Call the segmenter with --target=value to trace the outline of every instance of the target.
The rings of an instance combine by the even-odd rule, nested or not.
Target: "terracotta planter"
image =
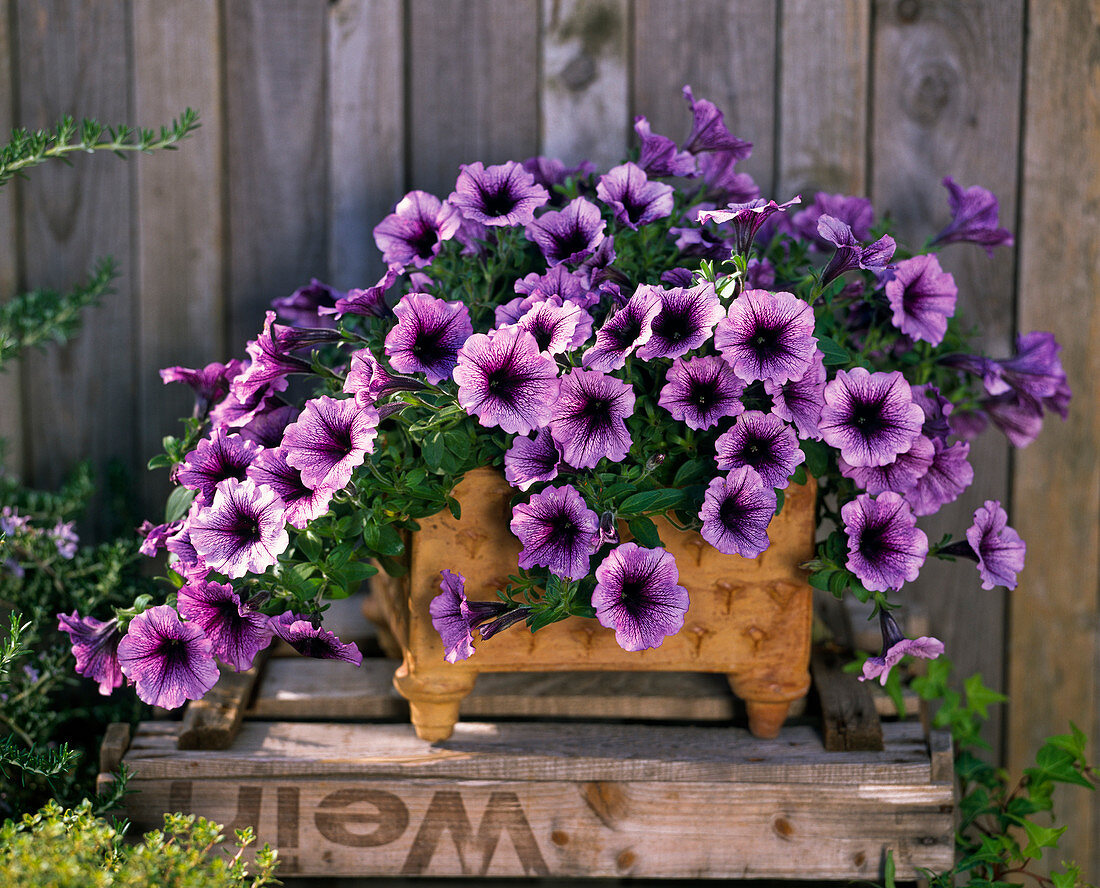
[[[403,661],[394,678],[395,687],[409,701],[413,725],[421,739],[442,740],[451,735],[460,704],[481,672],[605,670],[610,671],[669,671],[725,673],[733,691],[746,702],[751,733],[759,737],[776,737],[790,704],[808,691],[813,593],[798,565],[814,555],[814,484],[789,486],[783,511],[770,524],[771,547],[759,558],[752,560],[718,553],[696,533],[679,531],[663,520],[657,521],[661,537],[678,562],[681,583],[689,592],[691,604],[682,630],[657,648],[636,653],[625,652],[615,643],[614,632],[589,619],[571,618],[533,633],[518,625],[486,641],[475,640],[477,651],[470,659],[453,664],[444,661],[442,644],[430,620],[429,603],[439,592],[440,570],[446,568],[465,576],[468,598],[492,600],[508,574],[515,572],[520,545],[509,531],[511,488],[495,470],[481,469],[468,473],[453,493],[462,506],[460,521],[446,511],[421,521],[421,529],[409,542],[409,574],[399,579],[375,577],[375,608],[403,650]]]

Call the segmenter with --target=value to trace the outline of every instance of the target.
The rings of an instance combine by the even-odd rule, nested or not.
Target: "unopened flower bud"
[[[597,538],[597,547],[601,547],[606,544],[616,545],[619,541],[619,536],[616,521],[616,514],[612,511],[608,510],[603,512],[600,517],[599,526],[599,530]]]
[[[645,465],[645,472],[648,474],[656,470],[665,460],[665,455],[661,453],[657,453],[648,458]]]

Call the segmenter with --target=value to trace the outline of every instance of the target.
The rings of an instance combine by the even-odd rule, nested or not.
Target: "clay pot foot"
[[[451,736],[459,717],[459,709],[461,702],[473,688],[477,674],[461,675],[427,675],[411,674],[404,663],[394,674],[393,683],[398,692],[409,702],[411,721],[418,738],[431,742],[446,740]]]
[[[746,700],[746,705],[750,731],[755,737],[763,739],[773,739],[777,737],[787,717],[790,702],[765,702]]]

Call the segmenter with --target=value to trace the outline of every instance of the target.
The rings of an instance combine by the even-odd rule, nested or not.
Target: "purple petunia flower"
[[[734,203],[741,204],[761,198],[761,189],[750,174],[736,171],[736,164],[746,157],[742,152],[717,150],[704,153],[698,157],[699,171],[708,188],[708,194],[723,203]]]
[[[360,667],[362,660],[362,655],[355,643],[344,643],[331,631],[315,625],[308,620],[291,612],[286,612],[270,620],[270,625],[275,634],[302,655],[316,659],[340,660]]]
[[[354,352],[350,357],[348,369],[342,391],[353,396],[356,404],[361,407],[373,406],[380,396],[388,392],[404,389],[398,378],[389,373],[368,348],[365,347]]]
[[[899,371],[872,373],[858,366],[850,371],[838,371],[837,376],[824,387],[825,405],[822,410],[819,428],[826,443],[840,450],[842,458],[851,466],[883,466],[893,461],[898,454],[907,452],[921,433],[924,416],[920,408],[912,402],[911,388]]]
[[[690,85],[684,85],[682,92],[684,97],[690,104],[693,117],[692,129],[682,149],[695,154],[710,151],[721,151],[729,153],[742,160],[751,156],[752,144],[733,136],[725,126],[723,113],[709,100],[694,98]]]
[[[912,401],[919,406],[924,413],[923,434],[930,438],[946,439],[952,432],[948,418],[954,408],[952,402],[942,396],[937,387],[930,383],[911,387]]]
[[[229,396],[210,410],[211,425],[216,429],[240,428],[247,425],[260,414],[272,408],[278,392],[285,390],[289,386],[286,377],[279,377],[269,385],[258,389],[247,397],[241,398],[233,391],[232,382]],[[237,376],[243,376],[243,372]]]
[[[57,614],[59,630],[69,634],[76,663],[75,671],[79,674],[98,682],[100,695],[109,695],[125,681],[118,662],[117,649],[122,636],[116,619],[102,621],[92,617],[81,617],[75,609],[71,615]]]
[[[701,356],[687,360],[677,359],[669,371],[657,402],[677,420],[683,422],[690,428],[699,430],[713,427],[724,417],[736,416],[745,410],[740,398],[744,390],[744,384],[725,360],[718,356]]]
[[[801,202],[800,195],[782,204],[778,204],[773,200],[756,199],[747,202],[730,204],[725,210],[701,210],[697,217],[701,224],[711,220],[720,225],[729,223],[733,233],[732,244],[732,252],[742,255],[747,255],[758,232],[771,216]]]
[[[215,430],[212,437],[202,439],[194,450],[190,452],[178,469],[176,480],[183,487],[198,491],[197,501],[208,504],[212,499],[216,485],[227,478],[243,479],[248,468],[262,450],[258,445],[238,435],[227,435],[223,430]]]
[[[746,290],[731,303],[726,317],[718,323],[713,343],[741,379],[747,382],[769,380],[776,384],[800,379],[810,367],[817,353],[817,341],[813,336],[815,320],[811,306],[788,292],[771,293],[763,290]]]
[[[188,523],[189,539],[199,559],[207,566],[232,578],[239,578],[248,573],[260,574],[276,563],[278,556],[289,546],[289,537],[285,527],[285,506],[274,490],[259,487],[253,480],[228,479],[217,484],[212,504],[200,510]]]
[[[565,353],[581,346],[592,336],[592,316],[573,301],[563,303],[559,297],[553,296],[531,306],[515,323],[533,335],[541,352],[552,355]]]
[[[862,681],[879,678],[881,685],[885,686],[891,669],[901,661],[906,654],[925,659],[935,659],[945,651],[943,643],[933,637],[924,636],[914,639],[907,639],[901,632],[894,618],[884,609],[880,609],[880,627],[882,631],[883,643],[881,656],[869,658],[865,661],[860,679]]]
[[[715,477],[709,484],[698,516],[702,522],[701,536],[722,554],[737,554],[747,558],[756,558],[770,546],[767,529],[777,505],[777,497],[774,489],[765,485],[759,474],[750,466],[742,466],[723,476]]]
[[[338,300],[345,294],[313,277],[308,285],[298,288],[288,296],[277,297],[271,301],[271,307],[280,319],[295,327],[317,327],[332,326],[331,322],[321,318],[326,312],[331,314]]]
[[[885,284],[885,293],[893,313],[892,324],[914,340],[923,340],[934,346],[941,343],[946,332],[948,320],[955,312],[958,291],[952,275],[943,271],[935,254],[926,254],[899,262],[894,269],[893,277]]]
[[[1043,412],[1042,405],[1033,399],[1015,394],[1010,394],[982,400],[979,404],[984,414],[968,414],[972,417],[988,418],[1003,432],[1014,447],[1021,448],[1028,447],[1039,435],[1043,422]],[[962,425],[966,417],[952,416],[953,425]]]
[[[629,451],[631,439],[624,420],[633,413],[635,398],[632,386],[618,379],[599,372],[575,369],[562,377],[559,397],[553,409],[550,426],[553,439],[562,451],[564,462],[575,468],[594,468],[602,457],[615,462],[623,461]]]
[[[618,645],[629,652],[659,647],[665,638],[681,630],[690,603],[687,590],[678,583],[678,572],[674,555],[661,548],[643,548],[634,543],[625,543],[612,550],[595,571],[597,583],[591,599],[598,621],[607,628],[614,629]]]
[[[606,223],[601,217],[599,207],[582,197],[576,197],[560,211],[548,211],[527,225],[525,231],[527,239],[537,244],[549,265],[554,266],[563,263],[575,264],[593,255],[604,240]]]
[[[582,362],[583,367],[596,371],[609,372],[624,366],[627,358],[633,351],[647,343],[652,335],[652,322],[661,309],[661,288],[642,284],[622,307],[607,318],[596,334],[594,344],[583,353]]]
[[[916,579],[929,551],[927,535],[916,526],[916,519],[906,501],[896,493],[886,492],[873,499],[867,495],[861,495],[842,506],[841,513],[848,538],[848,567],[869,591],[883,591],[900,588],[904,583]]]
[[[373,451],[379,419],[378,412],[372,407],[360,407],[351,399],[333,399],[326,395],[306,402],[297,421],[287,426],[283,438],[282,448],[287,464],[301,471],[303,482],[312,489],[327,487],[338,490],[346,486],[356,468],[363,463],[367,454]]]
[[[257,653],[271,644],[272,634],[268,617],[242,604],[239,597],[229,584],[200,581],[188,583],[179,590],[177,608],[183,617],[201,627],[206,636],[211,642],[213,655],[238,671],[249,670]]]
[[[808,368],[801,378],[779,384],[769,380],[764,381],[765,391],[773,400],[772,413],[785,421],[793,423],[799,436],[804,439],[821,440],[819,425],[827,376],[821,352],[815,349]]]
[[[551,267],[544,273],[533,272],[515,282],[514,288],[517,293],[532,297],[536,302],[555,297],[559,298],[563,304],[574,303],[587,310],[599,301],[599,294],[590,290],[582,276],[559,264]],[[518,316],[503,322],[508,323],[514,322]],[[525,304],[525,310],[535,303],[530,302]],[[497,326],[503,323],[498,315]]]
[[[505,476],[509,484],[525,491],[534,483],[553,480],[557,476],[561,459],[561,453],[548,427],[538,430],[534,439],[524,436],[516,436],[504,456]]]
[[[693,177],[698,175],[698,165],[695,157],[689,151],[678,151],[675,142],[670,138],[652,133],[648,120],[643,115],[634,118],[634,130],[641,142],[640,154],[638,164],[648,175],[656,177],[676,176],[681,177]]]
[[[523,545],[518,562],[519,567],[526,570],[536,565],[546,567],[557,576],[578,580],[588,576],[590,557],[598,549],[594,544],[599,526],[597,513],[589,508],[580,494],[571,484],[560,487],[549,487],[531,497],[528,503],[514,506],[510,529]]]
[[[402,373],[424,372],[430,383],[436,384],[449,377],[457,361],[458,351],[473,332],[468,309],[460,301],[446,302],[424,293],[411,293],[404,295],[394,310],[399,320],[386,336],[384,348],[394,369]]]
[[[932,464],[935,450],[932,440],[922,434],[917,437],[908,451],[897,456],[894,462],[881,466],[852,466],[841,457],[839,463],[841,474],[853,480],[866,492],[873,495],[889,491],[900,494],[906,494],[916,486],[918,480],[927,473]]]
[[[765,487],[785,489],[796,467],[805,461],[805,455],[800,448],[793,429],[773,414],[766,414],[759,411],[747,411],[740,415],[729,430],[719,436],[715,443],[715,457],[718,469],[728,470],[750,465],[759,475]]]
[[[469,658],[475,651],[473,644],[469,605],[465,592],[465,577],[445,569],[441,571],[440,592],[429,604],[429,611],[433,626],[443,642],[445,660],[451,663]]]
[[[822,238],[835,246],[836,250],[823,271],[820,284],[823,288],[846,272],[859,268],[876,272],[880,272],[884,270],[892,257],[896,246],[894,240],[888,235],[884,235],[872,244],[865,246],[854,235],[851,228],[847,223],[828,215],[822,215],[818,222],[818,232]]]
[[[780,226],[801,239],[808,241],[822,253],[831,250],[834,245],[819,234],[818,223],[823,214],[833,217],[850,226],[855,239],[862,241],[870,236],[874,215],[871,201],[865,198],[840,194],[817,192],[812,203],[802,210],[781,219]]]
[[[711,337],[714,326],[726,315],[711,282],[704,282],[695,287],[668,289],[656,288],[660,302],[660,309],[650,324],[651,336],[637,351],[638,357],[643,360],[658,358],[677,358],[699,347]]]
[[[965,442],[957,442],[948,446],[939,438],[933,440],[934,450],[933,458],[927,471],[918,478],[916,484],[903,495],[917,516],[927,516],[935,513],[945,504],[955,501],[973,481],[974,471],[968,460],[969,444]]]
[[[183,521],[175,521],[167,524],[155,525],[148,521],[143,521],[137,532],[144,538],[139,547],[139,552],[147,557],[154,557],[159,549],[166,544],[168,538],[180,529]]]
[[[392,263],[376,284],[367,288],[353,288],[339,298],[332,307],[322,307],[319,313],[323,315],[333,315],[338,318],[348,314],[363,316],[384,318],[392,316],[393,310],[386,301],[385,294],[396,282],[403,266]]]
[[[1007,525],[1007,514],[998,501],[988,500],[974,512],[974,523],[966,532],[967,541],[978,562],[978,568],[982,581],[982,588],[988,590],[1000,585],[1012,590],[1016,588],[1018,573],[1024,569],[1026,545],[1015,530]]]
[[[177,366],[161,369],[160,375],[164,383],[181,382],[190,386],[194,392],[196,401],[193,414],[197,417],[205,416],[211,406],[223,400],[229,392],[231,380],[243,370],[240,360],[233,359],[224,364],[216,362],[208,364],[203,369],[193,369]]]
[[[330,486],[321,486],[315,489],[306,485],[299,470],[287,464],[284,449],[265,450],[249,468],[247,477],[261,487],[272,489],[284,502],[286,522],[297,529],[303,529],[312,521],[328,512],[332,498],[338,488]]]
[[[150,608],[132,619],[118,647],[118,657],[121,670],[134,684],[139,698],[147,703],[169,709],[177,708],[189,699],[201,699],[214,685],[220,675],[212,654],[212,643],[197,624],[181,622],[176,611],[166,604]]]
[[[439,252],[443,242],[455,236],[463,219],[457,208],[426,192],[413,190],[397,203],[393,213],[385,217],[373,230],[375,242],[382,253],[383,261],[388,265],[407,266],[411,264],[418,268],[428,265]]]
[[[995,360],[977,356],[953,356],[943,362],[982,376],[986,391],[993,396],[1015,393],[1038,401],[1056,396],[1066,382],[1066,375],[1058,355],[1061,347],[1050,332],[1034,331],[1017,335],[1016,355],[1008,359]]]
[[[276,312],[268,311],[265,315],[264,327],[257,339],[249,342],[246,347],[252,361],[231,383],[234,395],[243,402],[266,387],[280,381],[285,389],[285,376],[290,374],[309,373],[311,368],[309,363],[293,353],[299,350],[314,347],[319,344],[338,341],[341,337],[337,330],[326,328],[299,328],[275,324]]]
[[[509,326],[484,334],[473,334],[459,352],[453,377],[458,386],[458,401],[466,412],[477,417],[480,424],[486,427],[499,427],[507,433],[527,434],[548,424],[558,391],[557,366],[553,359],[542,353],[533,335],[520,327]]]
[[[527,159],[522,162],[523,169],[532,175],[535,183],[547,189],[551,196],[551,204],[556,196],[552,190],[552,186],[563,184],[570,178],[579,176],[586,177],[592,174],[595,170],[595,165],[590,161],[581,161],[577,166],[567,167],[561,159],[539,155]]]
[[[212,568],[208,566],[195,549],[190,537],[191,526],[189,522],[196,517],[201,509],[192,504],[191,512],[178,531],[168,538],[164,548],[175,558],[170,562],[173,570],[189,579],[203,579],[209,574]]]
[[[240,430],[241,437],[256,444],[262,448],[274,448],[280,445],[286,426],[298,417],[299,411],[296,407],[285,404],[281,404],[258,413],[244,426]]]
[[[774,284],[776,276],[775,269],[771,262],[765,257],[753,257],[748,260],[745,275],[745,289],[770,289]]]
[[[984,246],[988,255],[992,258],[994,246],[1014,244],[1012,234],[1006,229],[998,227],[999,204],[996,197],[988,190],[979,186],[963,189],[949,176],[942,181],[948,192],[949,203],[952,213],[952,221],[932,240],[933,245],[960,242],[970,242]]]
[[[612,209],[616,220],[633,230],[652,221],[672,215],[674,200],[674,189],[667,184],[649,180],[644,170],[634,163],[628,162],[613,168],[599,178],[597,186],[597,197]]]
[[[486,167],[480,162],[462,165],[453,191],[447,200],[468,219],[492,227],[526,225],[534,220],[534,211],[550,199],[547,189],[535,183],[533,175],[525,170],[520,163],[510,161],[503,164]]]

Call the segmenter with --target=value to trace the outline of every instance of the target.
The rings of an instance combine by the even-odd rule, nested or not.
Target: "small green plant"
[[[255,888],[280,884],[273,874],[277,865],[277,853],[266,845],[255,852],[254,873],[250,873],[242,852],[255,841],[251,829],[237,830],[234,844],[215,854],[224,841],[221,825],[189,815],[166,814],[164,829],[146,833],[138,843],[125,842],[126,825],[114,825],[94,814],[91,803],[86,801],[74,809],[65,809],[53,801],[34,814],[25,814],[20,821],[7,820],[0,829],[0,884],[41,888]]]

